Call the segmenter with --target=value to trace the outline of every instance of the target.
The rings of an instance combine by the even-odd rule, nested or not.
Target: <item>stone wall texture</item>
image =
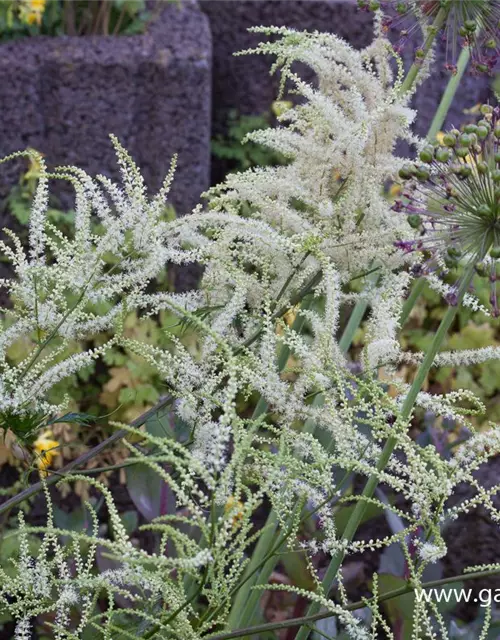
[[[0,156],[31,146],[45,154],[49,165],[76,164],[92,174],[103,173],[116,178],[117,168],[108,133],[116,134],[141,167],[148,186],[156,190],[165,176],[173,154],[178,153],[178,169],[170,200],[180,215],[189,212],[198,201],[200,193],[208,187],[211,97],[211,37],[207,18],[194,3],[181,6],[169,3],[144,35],[115,37],[37,37],[0,45]],[[6,191],[18,179],[19,167],[13,164],[0,167],[0,194],[5,195]],[[63,191],[63,201],[69,202],[69,196]]]

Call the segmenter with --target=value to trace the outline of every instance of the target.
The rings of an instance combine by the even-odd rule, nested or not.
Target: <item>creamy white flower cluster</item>
[[[8,293],[13,304],[12,308],[3,309],[4,319],[0,333],[0,412],[3,416],[53,412],[60,407],[49,407],[45,401],[47,391],[60,380],[77,372],[102,355],[114,342],[113,338],[97,349],[79,353],[67,348],[73,342],[119,328],[122,317],[128,312],[154,303],[157,295],[144,293],[151,280],[161,273],[168,258],[167,245],[165,241],[165,202],[173,175],[175,162],[158,195],[148,198],[142,177],[129,156],[116,139],[112,137],[123,178],[123,186],[118,186],[102,175],[94,179],[84,172],[73,167],[62,167],[49,176],[42,157],[33,152],[41,169],[41,175],[31,210],[28,249],[24,249],[19,239],[8,229],[4,230],[8,238],[0,244],[0,249],[12,262],[14,273],[12,278],[2,280],[0,284]],[[74,186],[76,194],[74,233],[70,236],[64,234],[47,219],[49,177],[70,180]],[[9,351],[15,344],[22,345],[27,356],[16,367],[10,363]]]
[[[408,106],[409,95],[401,92],[399,79],[394,80],[391,70],[392,50],[387,40],[378,37],[366,50],[356,51],[335,35],[298,32],[283,28],[257,28],[257,32],[274,37],[273,41],[261,44],[254,52],[278,57],[274,68],[281,68],[282,83],[289,83],[302,100],[279,116],[280,127],[250,133],[249,139],[281,153],[288,159],[283,166],[259,168],[229,175],[225,182],[208,192],[208,209],[176,222],[180,259],[201,261],[205,266],[203,289],[211,305],[220,308],[214,330],[228,333],[235,319],[241,323],[241,338],[250,335],[261,312],[264,293],[279,306],[291,303],[295,294],[318,274],[316,284],[330,280],[322,271],[328,263],[342,284],[365,272],[382,259],[381,268],[389,269],[400,264],[403,257],[392,246],[392,241],[410,230],[403,216],[395,216],[383,191],[384,182],[395,175],[405,161],[393,152],[398,139],[416,142],[409,129],[415,114]],[[318,76],[317,88],[309,84],[292,71],[295,60],[307,64]]]

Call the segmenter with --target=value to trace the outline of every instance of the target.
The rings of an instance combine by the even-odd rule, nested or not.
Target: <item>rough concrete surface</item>
[[[116,177],[117,169],[108,133],[116,134],[141,167],[147,184],[152,189],[157,189],[167,171],[173,154],[179,153],[178,168],[172,192],[171,202],[180,214],[188,213],[197,202],[200,194],[208,186],[211,97],[211,37],[207,19],[193,2],[182,5],[168,4],[144,35],[109,37],[37,37],[0,45],[0,156],[31,146],[44,153],[50,166],[61,164],[76,164],[93,174],[102,173]],[[12,164],[0,168],[0,194],[4,195],[18,177],[20,167]]]

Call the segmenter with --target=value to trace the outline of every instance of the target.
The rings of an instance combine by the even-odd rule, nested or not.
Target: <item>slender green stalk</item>
[[[411,312],[422,292],[425,287],[426,282],[424,278],[420,278],[414,285],[410,294],[403,306],[402,311],[400,318],[400,325],[403,326],[406,322]]]
[[[343,353],[347,353],[352,343],[356,331],[359,327],[366,311],[368,307],[368,300],[365,298],[360,298],[356,304],[351,314],[348,322],[339,341],[339,347]],[[378,282],[379,276],[378,271],[374,271],[367,280],[370,286],[374,285]]]
[[[429,30],[429,32],[422,48],[424,55],[411,66],[401,86],[401,92],[406,93],[412,89],[420,71],[423,61],[429,53],[433,45],[436,36],[443,26],[449,13],[449,7],[443,6],[439,10],[433,23]]]
[[[437,354],[445,339],[448,331],[457,313],[464,296],[472,280],[474,273],[474,266],[472,263],[467,267],[458,292],[457,304],[448,308],[443,318],[423,361],[420,366],[404,402],[399,420],[403,424],[407,423],[412,413],[417,396],[420,391]],[[375,490],[378,486],[380,473],[385,469],[398,442],[397,437],[391,435],[386,442],[376,467],[376,472],[370,476],[362,493],[362,497],[369,499],[373,497]],[[349,542],[353,539],[366,511],[368,502],[361,499],[356,505],[349,519],[342,536],[342,541]],[[333,556],[323,580],[322,586],[324,594],[328,596],[335,582],[336,576],[345,556],[345,550],[340,550]],[[296,636],[296,640],[305,640],[309,634],[309,628],[302,627]],[[312,603],[307,612],[308,616],[316,614],[320,608],[319,603]]]
[[[446,117],[455,95],[462,78],[467,68],[470,58],[470,47],[464,47],[461,52],[457,62],[457,69],[455,74],[450,78],[445,91],[442,97],[438,108],[434,116],[431,126],[427,135],[427,139],[431,142],[435,141],[436,136],[441,129],[446,119]]]
[[[258,634],[265,634],[271,632],[313,623],[337,615],[329,611],[273,623],[263,624],[228,632],[208,636],[206,640],[230,640]],[[500,568],[452,576],[445,578],[423,583],[418,590],[435,589],[453,583],[479,579],[500,574]],[[361,609],[371,604],[376,605],[415,591],[415,587],[409,583],[407,585],[387,592],[379,596],[378,598],[366,599],[349,604],[344,607],[344,610],[351,611]]]

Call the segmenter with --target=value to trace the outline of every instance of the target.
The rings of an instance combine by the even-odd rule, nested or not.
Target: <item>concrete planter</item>
[[[144,35],[109,37],[37,37],[0,45],[0,156],[31,146],[44,153],[50,165],[75,164],[90,172],[117,176],[116,165],[108,134],[115,133],[141,166],[146,182],[151,189],[157,189],[168,169],[172,154],[179,153],[178,169],[170,200],[180,215],[189,212],[198,201],[200,193],[208,186],[209,168],[211,69],[211,38],[207,19],[195,3],[189,2],[181,6],[169,3]],[[0,195],[5,195],[19,177],[19,167],[5,165],[0,168]],[[68,196],[63,192],[63,199],[67,204]]]
[[[259,34],[248,33],[248,27],[259,25],[287,26],[300,30],[332,32],[347,40],[355,49],[368,45],[372,37],[372,14],[358,10],[356,0],[200,0],[200,6],[209,18],[213,39],[213,74],[214,130],[218,132],[224,131],[228,110],[237,108],[241,113],[255,114],[268,111],[271,103],[276,97],[278,86],[278,78],[269,76],[270,57],[258,56],[233,57],[234,52],[254,47],[260,40]],[[446,48],[443,42],[438,47],[436,54],[437,68],[418,93],[413,105],[420,111],[415,132],[425,136],[450,74],[443,68],[446,61]],[[450,110],[447,124],[459,125],[464,119],[463,110],[490,97],[490,77],[468,75],[462,82],[460,92]],[[414,48],[410,44],[405,52],[406,64],[412,60]]]

